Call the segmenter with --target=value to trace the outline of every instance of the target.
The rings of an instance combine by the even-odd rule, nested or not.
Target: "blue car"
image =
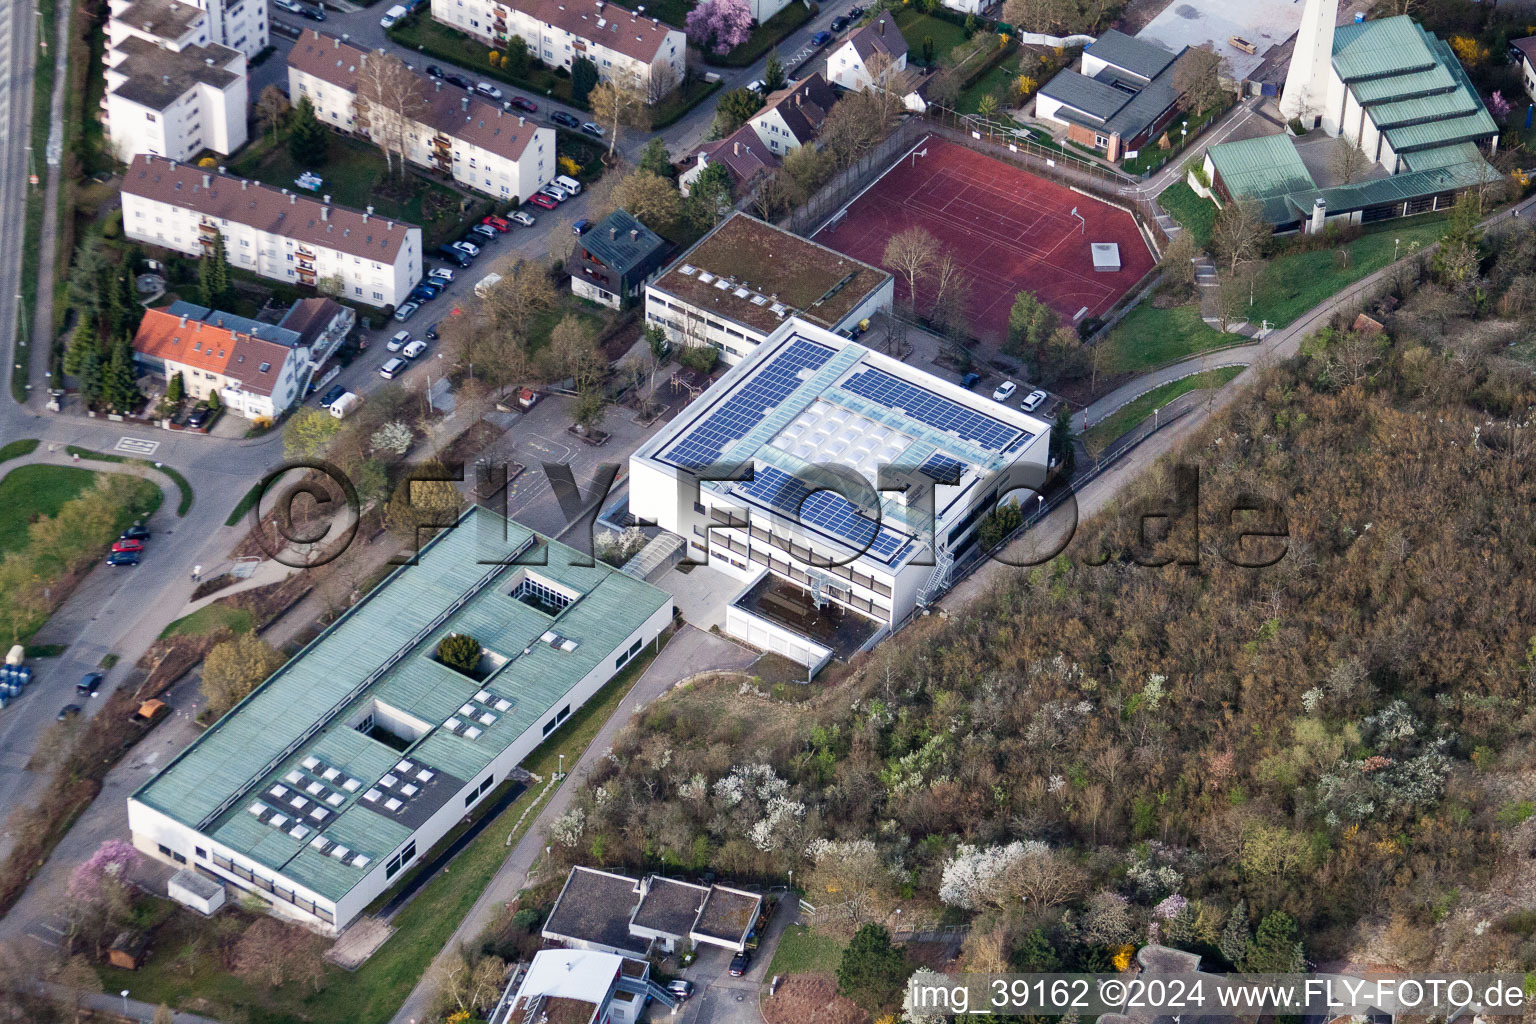
[[[113,567],[136,566],[140,563],[140,553],[125,551],[111,553],[106,560],[108,565]]]
[[[818,47],[823,46],[830,42],[832,38],[832,33],[825,31],[819,31],[812,38],[813,45]]]
[[[414,301],[421,302],[431,301],[437,297],[438,291],[425,284],[418,284],[409,294],[409,298]]]

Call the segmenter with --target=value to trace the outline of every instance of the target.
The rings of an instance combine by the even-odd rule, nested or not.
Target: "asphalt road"
[[[5,0],[0,6],[0,215],[11,225],[24,225],[26,192],[29,172],[29,137],[31,84],[34,74],[36,20],[33,5],[25,0]],[[21,260],[13,255],[0,261],[0,335],[5,338],[4,348],[8,357],[5,373],[7,379],[18,358],[18,333]]]

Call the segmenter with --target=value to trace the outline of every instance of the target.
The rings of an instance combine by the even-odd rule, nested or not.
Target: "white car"
[[[451,247],[471,257],[478,257],[480,254],[480,247],[474,243],[462,240],[451,243]]]
[[[452,269],[444,267],[438,267],[432,269],[429,274],[429,278],[433,278],[438,279],[446,283],[451,283],[454,279],[454,273]]]
[[[1017,383],[1010,381],[1004,381],[994,392],[992,397],[995,401],[1002,402],[1006,402],[1017,390]]]
[[[475,84],[474,91],[482,95],[492,99],[499,100],[503,99],[503,91],[489,82],[482,81]]]
[[[379,22],[380,26],[386,29],[390,29],[408,14],[407,7],[397,4],[388,9]]]
[[[418,357],[427,350],[427,345],[424,341],[418,340],[413,340],[403,348],[402,355],[407,359],[414,359]]]
[[[283,10],[295,13],[303,13],[304,8],[295,0],[273,0],[273,5]]]
[[[406,360],[396,357],[389,360],[379,368],[379,375],[386,380],[390,380],[407,367]]]
[[[520,210],[509,215],[509,219],[524,226],[530,227],[534,226],[536,222],[536,218],[525,211]]]
[[[394,334],[386,344],[386,350],[392,353],[398,352],[411,341],[409,332],[402,330]]]
[[[747,90],[762,94],[766,94],[766,82],[762,79],[758,79],[753,81],[746,86]]]
[[[1046,400],[1048,396],[1045,391],[1037,389],[1031,392],[1021,404],[1021,408],[1025,411],[1033,411],[1041,406]]]

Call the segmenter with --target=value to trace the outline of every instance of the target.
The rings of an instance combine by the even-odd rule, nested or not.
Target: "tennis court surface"
[[[1130,213],[956,144],[930,136],[814,236],[816,242],[879,267],[890,237],[916,225],[938,238],[942,252],[953,254],[971,280],[971,329],[978,338],[997,342],[1006,337],[1009,310],[1018,291],[1031,290],[1070,326],[1104,313],[1154,266],[1154,260]],[[1121,266],[1118,271],[1095,271],[1090,246],[1094,242],[1118,244]],[[925,314],[933,304],[933,280],[918,279],[917,309]],[[898,302],[911,301],[904,276],[895,271]]]

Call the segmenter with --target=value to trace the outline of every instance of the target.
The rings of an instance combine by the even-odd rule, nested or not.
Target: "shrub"
[[[472,673],[478,665],[481,657],[481,643],[469,634],[453,633],[444,637],[439,643],[436,650],[438,660],[448,666],[466,674]]]

